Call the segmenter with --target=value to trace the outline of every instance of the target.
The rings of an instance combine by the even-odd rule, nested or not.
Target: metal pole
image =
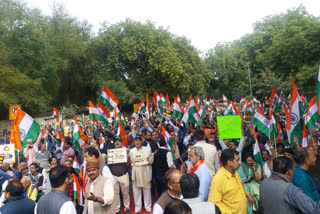
[[[249,62],[245,63],[247,64],[248,73],[249,79],[250,91],[250,95],[252,98],[252,91],[251,82],[250,73],[249,66]]]

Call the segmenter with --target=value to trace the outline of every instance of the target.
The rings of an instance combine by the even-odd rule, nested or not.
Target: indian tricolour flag
[[[243,104],[247,102],[246,98],[241,97],[243,98],[240,99],[240,103]]]
[[[269,134],[271,142],[274,142],[276,140],[279,135],[279,133],[277,125],[277,121],[276,121],[272,111],[272,108],[270,108],[270,114],[269,112],[270,117],[269,128],[269,133],[271,134]]]
[[[189,103],[188,106],[187,106],[183,116],[182,119],[182,121],[185,127],[188,128],[189,124],[188,122],[189,120]]]
[[[255,114],[251,122],[254,126],[258,127],[261,131],[263,133],[267,136],[269,137],[269,121],[260,108],[259,108]]]
[[[177,100],[180,105],[181,105],[181,100],[179,94],[177,94]]]
[[[167,105],[167,103],[162,93],[160,93],[160,97],[162,105]]]
[[[189,113],[189,119],[194,126],[197,122],[198,122],[200,118],[198,114],[197,107],[196,109],[194,98],[193,100],[192,95],[190,95],[189,103],[190,103],[188,111]]]
[[[138,105],[139,109],[139,112],[145,111],[146,109],[146,105],[145,107],[144,101],[141,101]]]
[[[128,147],[128,143],[126,135],[124,129],[122,125],[122,123],[119,123],[118,129],[117,132],[117,138],[121,138],[122,140],[123,146],[127,147],[126,148]]]
[[[131,118],[131,123],[130,121],[131,131],[133,130],[133,127],[135,123],[135,120],[132,116]]]
[[[119,102],[115,95],[105,86],[103,89],[100,99],[101,103],[103,103],[103,104],[111,109],[115,108],[119,103]]]
[[[222,107],[227,107],[228,102],[227,101],[227,97],[223,96],[225,95],[223,93],[222,100],[223,100]]]
[[[99,121],[101,116],[99,111],[95,105],[90,101],[89,102],[89,119],[95,122],[98,122]]]
[[[151,118],[151,114],[152,112],[151,111],[149,99],[148,92],[146,92],[146,115],[149,120]]]
[[[291,77],[292,85],[292,94],[290,107],[288,115],[286,121],[286,126],[288,137],[289,143],[295,147],[296,147],[295,142],[294,144],[293,138],[297,136],[299,143],[302,143],[302,127],[301,120],[303,113],[303,109],[304,109],[302,101],[299,95],[296,87],[292,78]]]
[[[261,154],[261,147],[259,142],[255,131],[255,127],[253,126],[252,125],[253,135],[254,133],[255,142],[253,152],[254,158],[256,162],[256,163],[260,164],[261,167],[263,167],[264,163],[263,165],[263,160]]]
[[[318,107],[315,102],[315,100],[316,99],[312,98],[309,105],[308,109],[305,116],[305,123],[308,128],[308,129],[312,130],[315,124],[319,119],[320,121],[320,117],[318,113]]]
[[[243,117],[237,108],[232,101],[232,105],[231,103],[232,107],[233,111],[232,109],[233,115],[239,115],[242,120],[243,118]]]
[[[53,108],[53,114],[55,119],[56,117],[56,121],[59,122],[63,121],[62,116],[59,111],[55,108]]]
[[[77,173],[79,173],[81,168],[80,167],[79,161],[78,160],[76,156],[74,156],[73,167]]]
[[[200,117],[201,118],[197,121],[196,126],[199,126],[201,122],[202,122],[206,114],[205,107],[206,106],[200,106],[198,110],[198,114]]]
[[[156,92],[154,92],[154,102],[156,109],[156,110],[160,111],[160,106],[162,106],[162,102],[160,97],[158,93]]]
[[[172,151],[173,147],[175,144],[174,140],[173,139],[163,126],[162,127],[162,135],[164,136],[166,144],[167,144],[167,148],[171,153],[173,157],[173,161],[174,160],[176,159],[174,153]]]
[[[110,113],[100,101],[98,104],[98,107],[97,108],[100,114],[100,117],[99,122],[103,123],[105,127],[109,127],[108,118],[112,117],[111,116]]]
[[[173,111],[173,115],[172,116],[177,119],[180,120],[182,119],[183,115],[180,104],[178,103],[180,102],[178,102],[176,97],[174,97]]]
[[[82,149],[85,144],[85,143],[88,139],[86,135],[84,133],[79,125],[79,124],[76,118],[75,117],[75,122],[73,138],[73,143],[75,147],[79,149],[80,149],[81,147]]]
[[[79,205],[83,204],[83,200],[82,195],[83,195],[83,191],[80,184],[78,179],[76,175],[74,173],[73,175],[73,186],[74,200],[77,200]]]
[[[226,109],[224,113],[225,116],[231,114],[232,114],[232,109],[233,111],[232,106],[231,104],[228,104]]]
[[[57,134],[57,139],[60,139],[62,141],[60,142],[65,142],[65,140],[61,130],[59,130]]]
[[[10,141],[15,145],[15,149],[20,150],[24,149],[26,147],[28,139],[32,139],[34,143],[36,141],[39,135],[40,131],[40,126],[38,123],[37,124],[33,118],[24,112],[19,108],[18,107],[16,117],[13,124],[11,133],[11,137]]]
[[[48,131],[45,127],[44,130],[42,132],[42,137],[44,138],[48,137]]]

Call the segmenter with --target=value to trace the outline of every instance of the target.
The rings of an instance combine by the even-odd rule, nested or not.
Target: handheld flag
[[[15,149],[20,150],[24,149],[26,147],[28,139],[32,139],[34,143],[35,142],[39,135],[40,131],[40,126],[38,123],[37,124],[33,118],[24,112],[19,108],[18,107],[16,117],[13,124],[11,132],[11,137],[10,141],[15,145]]]
[[[109,107],[111,109],[115,108],[119,103],[119,102],[115,95],[105,86],[103,89],[100,99],[100,102],[104,104],[104,105]]]

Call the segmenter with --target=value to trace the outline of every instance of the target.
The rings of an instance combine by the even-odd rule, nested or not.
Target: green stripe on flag
[[[40,125],[34,121],[33,120],[32,126],[31,124],[30,128],[27,133],[25,133],[26,135],[21,142],[22,150],[25,148],[26,148],[27,142],[28,139],[32,139],[34,143],[36,141],[39,135],[40,131]]]

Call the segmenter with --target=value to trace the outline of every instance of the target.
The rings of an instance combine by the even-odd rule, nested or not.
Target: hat
[[[137,134],[135,138],[136,139],[142,139],[142,136],[139,134]]]
[[[99,162],[97,161],[93,161],[91,162],[87,162],[86,167],[87,169],[92,168],[101,168],[99,166]]]

